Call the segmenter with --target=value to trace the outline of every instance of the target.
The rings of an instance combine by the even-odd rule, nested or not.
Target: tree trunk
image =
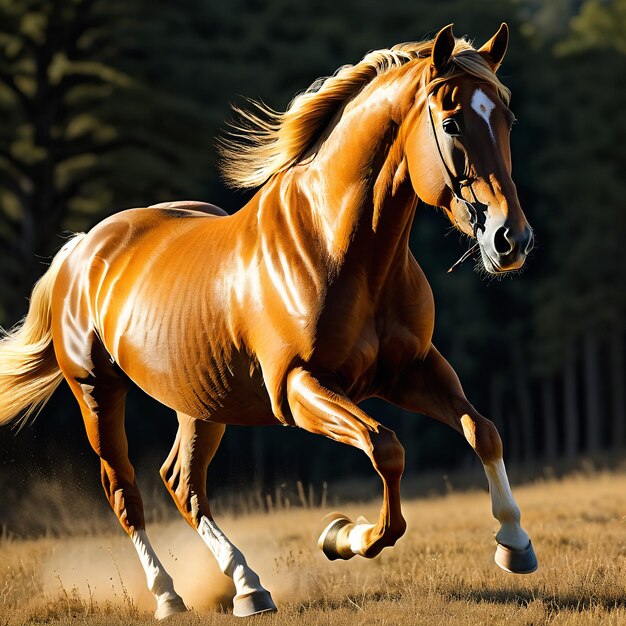
[[[409,442],[409,446],[413,442],[417,440],[416,433],[417,422],[415,414],[402,409],[400,412],[402,419],[400,431],[400,438],[401,442]],[[409,474],[417,469],[417,455],[413,454],[407,454],[405,461],[405,474]]]
[[[586,450],[592,454],[597,453],[602,447],[602,438],[603,425],[601,401],[600,380],[600,370],[598,341],[594,333],[590,331],[584,337],[584,366],[585,386],[584,390],[585,400],[585,422]]]
[[[624,331],[624,327],[618,327],[612,337],[609,356],[610,360],[611,404],[611,445],[616,448],[622,448],[625,442],[626,422],[626,396],[624,388],[626,379],[624,349],[625,340]]]
[[[567,458],[572,458],[576,456],[579,450],[579,416],[577,394],[576,349],[574,343],[568,348],[565,358],[563,377],[564,415],[564,453]]]
[[[558,457],[556,401],[554,387],[554,382],[551,376],[546,376],[541,380],[542,396],[542,412],[544,445],[544,456],[547,461],[552,461]]]
[[[519,439],[517,435],[515,422],[517,418],[513,413],[509,411],[505,414],[503,386],[501,380],[496,376],[491,378],[490,389],[490,413],[488,417],[493,421],[497,428],[501,438],[503,445],[504,458],[509,462],[519,463],[522,456],[519,447]]]
[[[522,342],[520,337],[516,336],[513,341],[513,368],[518,409],[519,421],[519,426],[523,443],[523,462],[531,462],[536,455],[536,444],[531,392],[529,383],[525,356]]]

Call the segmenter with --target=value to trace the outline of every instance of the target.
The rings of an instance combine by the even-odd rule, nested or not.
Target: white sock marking
[[[374,524],[362,523],[357,523],[350,531],[349,535],[350,549],[356,555],[363,555],[365,547],[365,533],[370,529],[374,528]]]
[[[525,549],[529,542],[529,538],[526,532],[520,527],[520,512],[511,492],[503,460],[499,460],[484,467],[488,479],[492,503],[492,510],[494,517],[501,523],[501,528],[496,535],[497,542],[514,549]]]
[[[157,556],[150,542],[144,529],[135,530],[131,537],[146,575],[147,583],[149,589],[154,595],[157,601],[157,607],[161,607],[163,603],[169,600],[180,600],[182,605],[182,600],[174,590],[173,581],[169,574],[167,573]]]
[[[495,143],[495,137],[491,126],[490,119],[492,111],[495,109],[495,105],[493,101],[487,97],[487,96],[479,87],[474,93],[471,100],[471,108],[486,122],[492,139]]]
[[[221,531],[214,521],[202,516],[198,529],[200,535],[214,555],[222,572],[233,579],[237,595],[244,595],[263,590],[259,577],[248,565],[244,556],[239,549],[235,547]]]

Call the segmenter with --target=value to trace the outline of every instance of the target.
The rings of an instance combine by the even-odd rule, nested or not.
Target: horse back
[[[155,208],[168,209],[172,211],[180,210],[178,211],[197,211],[211,215],[220,216],[228,216],[228,213],[216,205],[210,203],[195,201],[172,201],[170,202],[165,202],[152,205],[148,208]]]

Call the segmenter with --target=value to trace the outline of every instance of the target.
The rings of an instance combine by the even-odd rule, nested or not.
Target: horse
[[[291,425],[364,451],[383,482],[383,503],[376,523],[332,513],[318,541],[328,559],[373,558],[403,535],[407,526],[401,511],[400,487],[405,451],[395,434],[359,407],[360,401],[373,396],[444,422],[463,435],[480,458],[488,480],[494,518],[498,521],[495,562],[507,572],[531,573],[538,564],[507,479],[501,440],[494,424],[469,404],[455,371],[433,344],[434,306],[432,291],[407,243],[418,201],[443,209],[453,225],[472,240],[487,273],[496,274],[519,270],[533,246],[533,232],[524,216],[511,175],[509,91],[495,75],[508,47],[509,29],[504,25],[478,50],[447,25],[433,39],[370,52],[359,62],[313,84],[280,113],[262,105],[241,112],[230,137],[221,142],[223,175],[231,186],[258,189],[249,202],[232,216],[212,204],[177,202],[121,211],[69,240],[34,287],[27,316],[0,341],[0,423],[23,423],[39,411],[62,380],[66,380],[81,409],[89,441],[101,461],[101,477],[106,497],[136,549],[161,619],[187,609],[147,537],[141,497],[129,457],[124,425],[125,397],[132,383],[177,413],[178,429],[173,447],[159,473],[184,519],[197,531],[235,586],[233,615],[242,616],[277,610],[273,600],[246,559],[219,528],[210,512],[206,472],[228,425]]]

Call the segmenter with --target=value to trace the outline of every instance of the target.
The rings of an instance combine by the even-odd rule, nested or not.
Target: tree
[[[23,298],[43,268],[37,258],[48,257],[60,243],[53,236],[63,228],[82,229],[114,210],[155,200],[191,195],[201,189],[204,172],[209,169],[208,129],[204,112],[194,95],[195,84],[180,94],[177,74],[161,72],[164,57],[170,69],[178,63],[189,67],[207,59],[187,10],[194,3],[189,0],[171,9],[162,7],[156,18],[148,1],[129,3],[118,0],[0,0],[0,111],[5,121],[0,131],[0,242],[4,250],[0,317],[11,320],[24,308]]]
[[[574,423],[580,400],[584,402],[585,445],[589,451],[598,450],[610,432],[623,433],[623,426],[615,426],[624,419],[623,394],[613,400],[613,407],[606,401],[608,372],[616,376],[615,368],[608,365],[607,346],[611,343],[614,363],[623,363],[623,322],[626,312],[626,301],[622,285],[626,284],[626,270],[620,260],[626,232],[626,217],[622,208],[626,185],[621,170],[626,158],[626,127],[614,107],[626,97],[626,50],[623,37],[626,15],[623,2],[600,2],[589,0],[572,20],[569,32],[561,40],[547,42],[542,53],[551,60],[549,70],[539,69],[531,76],[538,86],[534,98],[542,104],[529,110],[537,137],[542,137],[534,161],[533,173],[540,196],[538,202],[545,213],[545,225],[549,251],[544,257],[549,271],[542,277],[534,291],[534,370],[544,378],[563,372],[566,432],[571,443],[569,453],[575,453],[578,424]],[[616,380],[611,384],[623,387],[623,364]],[[614,419],[611,427],[606,422],[607,413]]]

